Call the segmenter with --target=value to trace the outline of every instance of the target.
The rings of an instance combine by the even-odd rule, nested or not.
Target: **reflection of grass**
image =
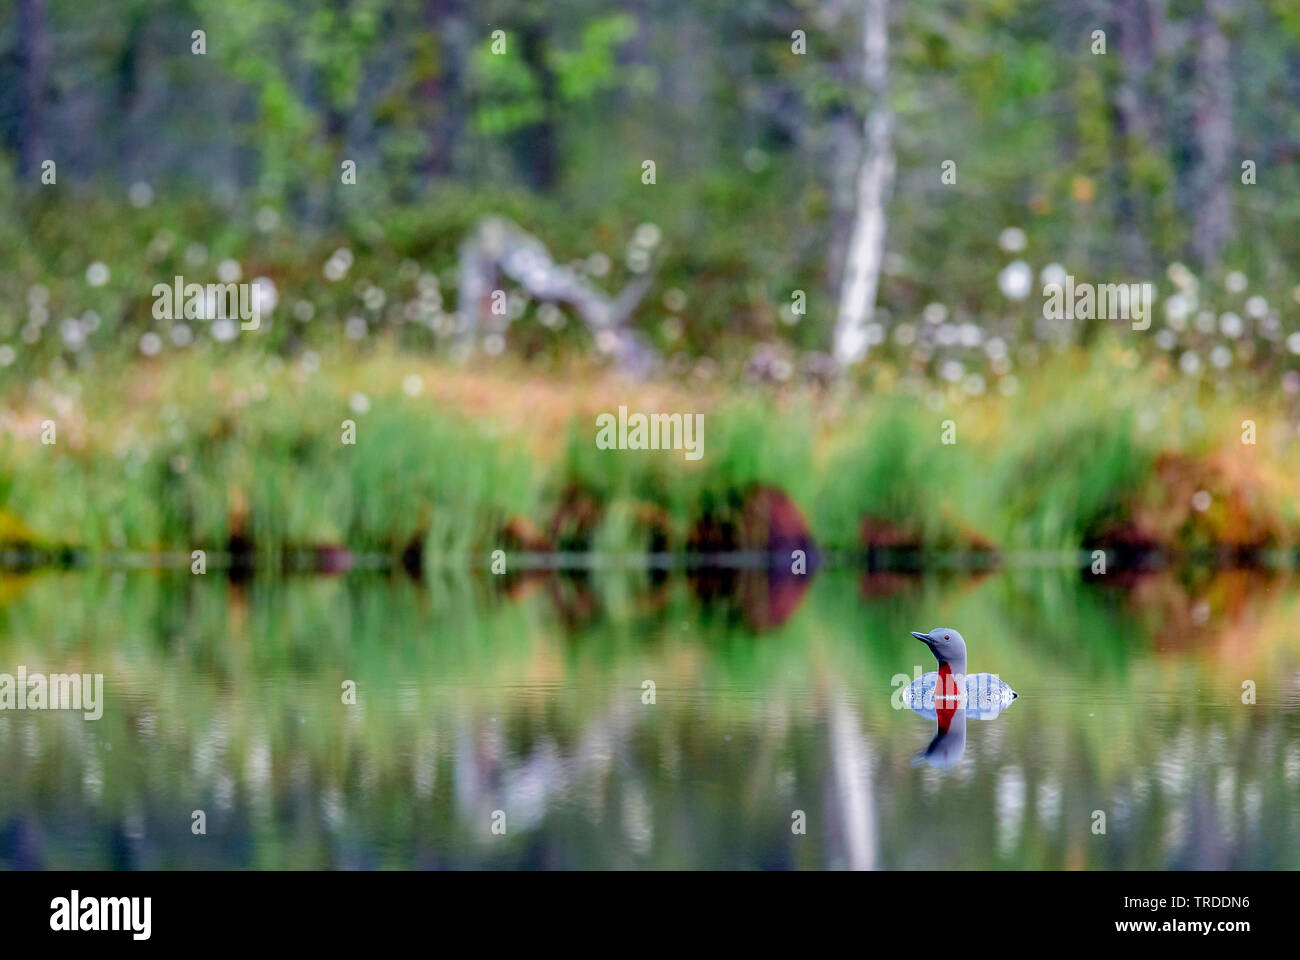
[[[1294,449],[1277,438],[1270,407],[1248,411],[1258,421],[1259,446],[1239,444],[1241,412],[1162,385],[1158,375],[1127,372],[1120,389],[1102,348],[1094,356],[1052,362],[1015,397],[957,401],[955,395],[870,397],[810,390],[706,392],[697,397],[670,385],[631,386],[579,369],[570,378],[449,370],[382,351],[369,360],[328,356],[321,371],[235,353],[223,359],[202,352],[87,384],[81,395],[46,384],[18,409],[0,443],[0,539],[90,550],[223,548],[234,537],[273,558],[283,549],[337,544],[383,554],[423,547],[427,561],[494,549],[507,519],[523,518],[558,547],[627,551],[683,549],[701,517],[733,529],[750,493],[761,486],[782,490],[809,521],[814,541],[828,548],[858,548],[866,520],[875,535],[906,545],[951,548],[983,543],[1010,548],[1076,548],[1130,528],[1170,546],[1295,541]],[[705,413],[704,460],[689,463],[679,451],[596,450],[593,415],[621,404],[635,411]],[[41,445],[39,424],[48,417],[58,422],[58,444]],[[344,419],[357,422],[356,446],[340,443]],[[1209,510],[1193,511],[1190,500],[1200,488],[1211,495]],[[1170,449],[1178,453],[1157,477],[1157,456]],[[957,443],[941,442],[946,420],[955,425]]]

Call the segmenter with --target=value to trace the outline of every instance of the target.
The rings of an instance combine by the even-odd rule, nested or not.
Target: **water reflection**
[[[861,592],[856,574],[821,573],[786,621],[756,630],[738,595],[701,601],[688,577],[550,579],[514,595],[475,579],[416,582],[369,575],[272,581],[83,573],[0,579],[0,668],[104,673],[104,718],[92,723],[66,713],[0,712],[0,867],[484,867],[781,868],[1294,866],[1300,858],[1300,639],[1288,627],[1300,614],[1295,582],[1218,581],[1192,589],[1174,579],[1128,591],[1087,585],[1070,572],[900,579],[887,591]],[[932,610],[976,638],[972,666],[995,666],[1029,694],[1013,702],[1007,686],[964,677],[964,700],[934,702],[938,670],[898,710],[883,679],[914,666],[913,619]],[[1162,625],[1204,601],[1211,611],[1170,645]],[[935,734],[914,767],[920,733],[914,712],[934,721]],[[190,833],[193,810],[207,812],[207,836]],[[1107,811],[1108,834],[1092,834],[1093,810]],[[356,682],[356,704],[341,702],[342,682]],[[496,810],[506,814],[506,834],[491,832]],[[1242,702],[1244,680],[1258,687],[1254,703]]]

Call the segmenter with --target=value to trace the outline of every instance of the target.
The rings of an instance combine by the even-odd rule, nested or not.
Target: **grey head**
[[[940,627],[925,633],[911,632],[913,636],[927,645],[941,666],[946,663],[954,674],[966,674],[966,646],[960,633],[953,629]]]

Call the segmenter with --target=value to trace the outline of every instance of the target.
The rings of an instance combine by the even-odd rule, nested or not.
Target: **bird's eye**
[[[945,641],[946,640],[950,639],[949,636],[950,635],[945,634],[944,637]]]

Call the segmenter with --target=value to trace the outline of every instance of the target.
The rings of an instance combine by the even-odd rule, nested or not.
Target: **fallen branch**
[[[654,281],[651,270],[637,276],[614,298],[595,288],[573,270],[555,263],[543,243],[504,217],[491,217],[482,221],[460,249],[458,309],[462,342],[473,344],[482,319],[491,316],[491,299],[502,275],[515,282],[530,298],[570,306],[594,335],[599,349],[613,356],[623,371],[644,377],[658,357],[641,335],[626,326]]]

